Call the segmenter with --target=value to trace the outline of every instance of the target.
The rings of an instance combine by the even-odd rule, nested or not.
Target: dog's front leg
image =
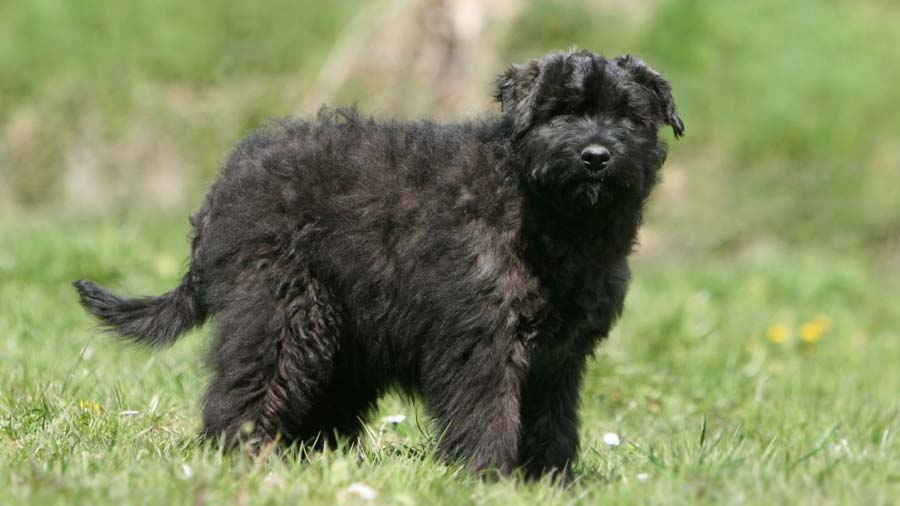
[[[544,359],[535,361],[530,369],[523,389],[521,459],[526,476],[537,479],[547,473],[563,474],[564,479],[579,449],[578,417],[579,391],[585,367],[585,356],[579,356],[560,361]]]
[[[423,392],[431,411],[436,415],[438,428],[441,434],[439,450],[442,457],[449,461],[460,460],[465,462],[475,471],[496,470],[503,474],[509,474],[518,466],[519,457],[521,388],[524,375],[524,351],[520,342],[511,338],[478,340],[469,347],[460,347],[438,359],[425,378]]]

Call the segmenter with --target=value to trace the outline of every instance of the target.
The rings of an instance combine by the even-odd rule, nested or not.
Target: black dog
[[[578,394],[586,359],[620,314],[629,279],[628,261],[645,204],[667,152],[656,131],[665,123],[679,136],[685,131],[667,81],[636,57],[609,59],[581,51],[551,54],[523,65],[514,65],[498,78],[496,92],[503,114],[463,124],[408,123],[372,120],[349,110],[320,113],[316,121],[290,120],[249,137],[234,151],[195,217],[190,269],[177,289],[155,298],[122,299],[89,282],[76,282],[83,306],[116,333],[149,345],[171,345],[180,334],[214,316],[216,341],[209,358],[214,375],[204,403],[204,436],[239,441],[332,442],[336,436],[354,436],[382,393],[393,385],[420,394],[437,423],[441,455],[450,460],[463,459],[473,468],[509,472],[520,467],[530,476],[566,469],[578,450]]]

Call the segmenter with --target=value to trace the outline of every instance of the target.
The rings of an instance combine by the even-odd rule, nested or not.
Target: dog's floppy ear
[[[681,137],[685,131],[684,123],[677,112],[671,85],[661,74],[653,69],[640,59],[629,54],[615,59],[616,64],[630,75],[635,82],[649,90],[653,95],[658,117],[653,118],[660,123],[670,125],[676,138]]]
[[[564,70],[565,60],[564,56],[560,54],[552,54],[539,59],[530,61],[524,64],[513,64],[497,78],[494,97],[501,105],[501,111],[509,115],[513,120],[514,137],[518,138],[526,132],[535,122],[541,89],[555,76]]]

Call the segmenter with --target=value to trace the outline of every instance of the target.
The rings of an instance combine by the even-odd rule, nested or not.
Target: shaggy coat
[[[256,133],[237,146],[193,220],[191,264],[179,287],[159,297],[122,299],[87,281],[76,282],[82,304],[108,328],[121,335],[149,345],[170,345],[185,331],[213,317],[215,339],[209,359],[213,375],[204,400],[203,434],[229,442],[333,442],[335,437],[354,437],[382,394],[393,386],[420,395],[436,422],[441,456],[466,462],[472,469],[523,470],[529,477],[566,469],[578,453],[578,395],[587,359],[621,313],[629,278],[628,255],[632,251],[644,204],[666,155],[656,129],[668,123],[678,137],[684,132],[667,81],[635,57],[611,59],[582,51],[553,54],[509,69],[498,78],[496,93],[502,114],[460,124],[374,120],[349,109],[320,113],[314,121],[292,119]]]

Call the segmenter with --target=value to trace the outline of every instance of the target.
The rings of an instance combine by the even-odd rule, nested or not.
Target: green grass
[[[170,349],[152,354],[96,333],[78,306],[69,281],[87,276],[129,293],[157,293],[175,284],[187,253],[186,224],[182,219],[150,219],[140,213],[126,213],[115,219],[30,220],[0,228],[0,504],[138,503],[354,504],[346,490],[352,483],[363,482],[377,491],[377,504],[715,504],[744,502],[752,504],[890,504],[900,493],[900,344],[896,276],[883,274],[859,258],[768,248],[737,258],[715,262],[637,260],[635,281],[621,323],[593,360],[583,393],[583,450],[576,467],[577,482],[566,488],[508,480],[488,484],[434,460],[428,420],[420,406],[391,397],[383,401],[362,446],[309,456],[223,457],[196,444],[200,398],[206,377],[202,364],[207,331],[194,332]],[[799,327],[822,313],[831,321],[818,343],[804,344],[798,337]],[[787,325],[791,335],[780,345],[766,339],[770,325]],[[601,441],[605,432],[618,433],[623,444],[610,448]],[[407,414],[406,421],[395,426],[380,421],[383,415]]]

